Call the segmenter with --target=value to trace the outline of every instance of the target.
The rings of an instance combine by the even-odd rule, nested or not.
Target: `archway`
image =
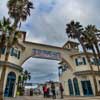
[[[22,67],[30,72],[32,76],[32,80],[28,82],[39,83],[43,83],[47,81],[58,81],[59,78],[58,74],[58,70],[59,64],[58,66],[59,61],[54,60],[42,59],[38,58],[34,58],[30,57],[32,58],[27,59],[22,66]]]
[[[4,95],[8,97],[12,97],[14,95],[14,91],[16,78],[16,74],[13,72],[9,72],[11,73],[8,73],[6,85],[5,91]]]
[[[24,51],[22,53],[20,58],[22,59],[20,60],[19,65],[22,66],[25,61],[31,57],[37,58],[48,59],[52,60],[61,61],[63,60],[67,63],[71,70],[75,69],[73,68],[74,64],[72,61],[71,57],[68,55],[71,55],[73,53],[70,54],[70,50],[60,47],[53,46],[49,45],[42,44],[29,42],[24,41],[24,42],[23,46],[26,47]]]

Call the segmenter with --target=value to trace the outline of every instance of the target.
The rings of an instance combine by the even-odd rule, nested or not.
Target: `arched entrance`
[[[9,72],[11,73],[8,73],[6,85],[5,91],[4,95],[7,97],[12,97],[14,95],[14,91],[16,78],[16,74],[13,72]]]

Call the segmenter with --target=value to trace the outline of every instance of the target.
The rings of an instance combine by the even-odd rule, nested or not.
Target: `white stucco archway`
[[[47,51],[59,53],[61,57],[59,58],[61,59],[55,59],[51,58],[49,59],[55,60],[59,60],[59,61],[63,60],[69,65],[72,70],[74,69],[74,65],[70,56],[73,52],[72,50],[72,52],[67,49],[66,49],[59,47],[48,45],[40,44],[38,43],[26,42],[26,40],[23,44],[25,48],[24,53],[23,51],[21,55],[20,66],[25,62],[25,61],[31,57],[35,57],[33,53],[32,55],[32,50],[34,49],[42,51],[44,50]],[[42,58],[41,56],[40,58]],[[44,60],[44,57],[43,58]]]

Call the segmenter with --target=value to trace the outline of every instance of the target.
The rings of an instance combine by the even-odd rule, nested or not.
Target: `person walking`
[[[47,97],[50,97],[50,88],[48,86],[47,91]]]
[[[59,94],[59,86],[57,84],[56,89],[56,96],[60,95]]]
[[[30,92],[30,96],[33,96],[33,89],[31,87]]]
[[[55,85],[52,81],[51,86],[52,98],[55,99],[56,99],[55,87]]]
[[[43,90],[44,98],[48,97],[47,96],[47,86],[46,83],[43,87]]]
[[[60,93],[61,97],[62,100],[63,97],[63,93],[64,89],[62,83],[60,83],[59,86]]]

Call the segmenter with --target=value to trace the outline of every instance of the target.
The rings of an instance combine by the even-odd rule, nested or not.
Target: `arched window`
[[[74,78],[73,81],[75,93],[75,95],[80,95],[79,87],[77,78]]]
[[[72,82],[70,78],[68,81],[68,83],[69,91],[70,95],[74,95]]]
[[[8,77],[16,79],[14,78],[16,78],[16,74],[14,72],[10,72],[8,75]]]

